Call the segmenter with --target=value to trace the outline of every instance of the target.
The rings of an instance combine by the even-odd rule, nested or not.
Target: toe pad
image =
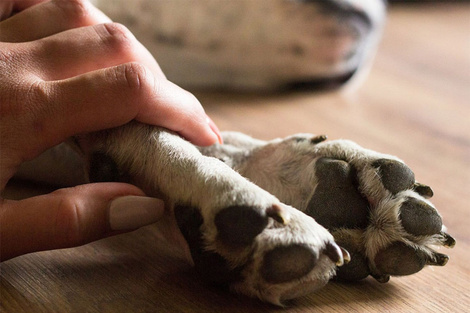
[[[294,245],[278,247],[266,253],[264,260],[261,274],[264,280],[270,283],[282,283],[303,277],[313,269],[318,259],[317,254],[307,246],[303,245],[295,244]]]

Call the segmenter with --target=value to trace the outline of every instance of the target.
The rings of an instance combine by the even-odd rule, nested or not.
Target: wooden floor
[[[427,268],[413,276],[392,279],[385,285],[369,279],[353,284],[331,283],[317,293],[296,301],[284,310],[207,286],[198,281],[190,267],[177,252],[172,251],[151,227],[77,248],[27,255],[0,264],[0,312],[272,312],[468,312],[470,305],[470,204],[470,5],[454,3],[445,5],[393,6],[383,40],[370,76],[356,92],[341,95],[337,93],[297,93],[263,96],[198,93],[208,112],[223,130],[237,130],[265,139],[301,132],[324,133],[333,139],[349,138],[366,147],[399,156],[412,167],[419,181],[431,185],[436,193],[432,201],[439,209],[450,232],[457,240],[456,248],[445,252],[452,258],[443,268]]]

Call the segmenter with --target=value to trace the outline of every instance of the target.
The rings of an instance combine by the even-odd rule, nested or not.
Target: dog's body
[[[235,1],[219,0],[134,0],[131,5],[128,0],[95,0],[96,5],[115,21],[125,24],[153,54],[170,80],[184,87],[223,87],[243,89],[266,89],[323,83],[341,83],[347,80],[360,69],[366,69],[374,54],[385,21],[385,0],[255,0],[239,0]]]
[[[431,249],[430,245],[454,246],[455,241],[446,233],[438,212],[426,198],[432,196],[431,188],[416,182],[412,171],[399,159],[362,148],[351,142],[342,140],[327,142],[323,136],[301,134],[267,142],[254,139],[240,133],[224,133],[224,144],[203,148],[197,147],[165,129],[132,122],[124,126],[92,134],[80,139],[88,143],[84,154],[91,181],[125,181],[137,185],[149,195],[162,198],[175,231],[181,231],[196,267],[208,281],[230,285],[232,290],[276,304],[312,292],[327,283],[334,276],[347,280],[359,280],[371,275],[384,283],[392,275],[408,275],[418,272],[426,265],[444,265],[449,258]],[[176,61],[184,54],[190,64],[209,66],[208,75],[201,85],[213,83],[270,87],[305,79],[337,77],[357,69],[365,61],[362,53],[328,63],[328,51],[312,51],[323,56],[312,61],[310,54],[267,72],[273,64],[261,62],[255,47],[260,35],[244,38],[237,31],[252,24],[237,24],[232,37],[216,36],[220,41],[213,42],[212,33],[232,34],[227,28],[219,28],[196,16],[185,25],[180,21],[156,20],[157,37],[170,46],[163,48],[176,53]],[[330,26],[335,37],[342,28],[348,35],[348,28],[332,12],[349,12],[347,16],[361,16],[359,23],[375,34],[383,7],[382,1],[293,1],[274,0],[272,9],[267,7],[267,1],[224,1],[220,26],[233,14],[242,14],[240,8],[249,5],[271,16],[282,17],[293,9],[293,20],[305,14],[325,17],[319,22]],[[157,8],[163,12],[174,9],[184,21],[195,3],[200,6],[194,15],[205,14],[222,2],[202,0],[182,4],[178,1],[144,1],[150,13]],[[224,58],[215,58],[213,65],[200,60],[193,64],[200,47],[214,51],[212,55],[230,50],[233,74],[221,79],[226,68],[214,73]],[[289,38],[303,44],[302,37],[290,36],[283,33],[272,44],[268,37],[261,47],[282,47],[274,54],[292,50],[292,46],[275,46]],[[203,36],[191,33],[206,28],[216,28]],[[157,51],[156,55],[162,65],[169,64],[163,55]],[[237,44],[249,54],[240,59],[238,48]],[[192,74],[180,78],[187,83],[194,82]],[[131,6],[129,16],[141,16]],[[142,16],[144,30],[151,24]],[[241,39],[247,39],[253,46],[245,47]],[[166,68],[170,77],[180,70],[175,67],[174,72]],[[274,18],[262,22],[278,24]],[[102,8],[114,9],[103,4]]]

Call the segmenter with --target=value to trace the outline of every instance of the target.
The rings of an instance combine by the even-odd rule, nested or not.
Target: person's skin
[[[133,120],[165,127],[177,132],[195,144],[209,145],[221,140],[218,130],[208,117],[195,97],[167,80],[153,57],[124,26],[113,23],[100,11],[84,0],[1,0],[0,8],[0,191],[2,191],[21,163],[34,158],[47,149],[65,140],[71,136],[119,126]],[[76,246],[153,222],[164,212],[161,200],[147,198],[138,187],[121,183],[99,183],[58,190],[52,193],[19,201],[0,199],[0,261],[31,252]]]

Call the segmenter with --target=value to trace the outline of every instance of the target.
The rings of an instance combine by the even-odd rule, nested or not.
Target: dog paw
[[[196,269],[204,279],[213,283],[229,286],[231,290],[281,306],[283,301],[307,294],[325,285],[335,273],[336,267],[342,265],[349,260],[349,254],[335,243],[332,235],[309,216],[289,206],[275,202],[261,205],[252,204],[232,205],[219,209],[195,208],[177,204],[174,209],[177,223],[188,244]]]
[[[413,274],[420,271],[426,265],[444,266],[449,259],[447,255],[436,252],[431,246],[440,246],[453,247],[456,241],[446,232],[440,215],[432,203],[428,200],[434,194],[431,188],[416,181],[413,171],[399,159],[364,149],[349,141],[338,141],[321,144],[316,148],[320,156],[316,161],[315,169],[318,180],[317,189],[310,200],[306,212],[313,216],[318,215],[322,217],[318,222],[332,231],[338,243],[350,251],[354,261],[338,271],[337,277],[346,280],[358,280],[370,275],[382,282],[387,282],[391,276],[400,276]],[[332,201],[326,198],[342,193]]]
[[[433,194],[431,188],[415,181],[415,176],[411,169],[396,157],[371,151],[347,140],[325,141],[326,137],[302,134],[261,144],[253,148],[248,145],[237,145],[238,151],[231,160],[233,167],[256,184],[275,195],[282,201],[299,209],[313,218],[332,233],[337,244],[349,251],[352,261],[338,269],[336,278],[347,280],[360,280],[370,275],[382,282],[388,281],[390,277],[414,274],[427,265],[444,266],[449,259],[447,255],[436,252],[431,246],[453,247],[456,241],[446,232],[440,215],[429,199]],[[235,135],[232,133],[227,135],[229,145]]]

